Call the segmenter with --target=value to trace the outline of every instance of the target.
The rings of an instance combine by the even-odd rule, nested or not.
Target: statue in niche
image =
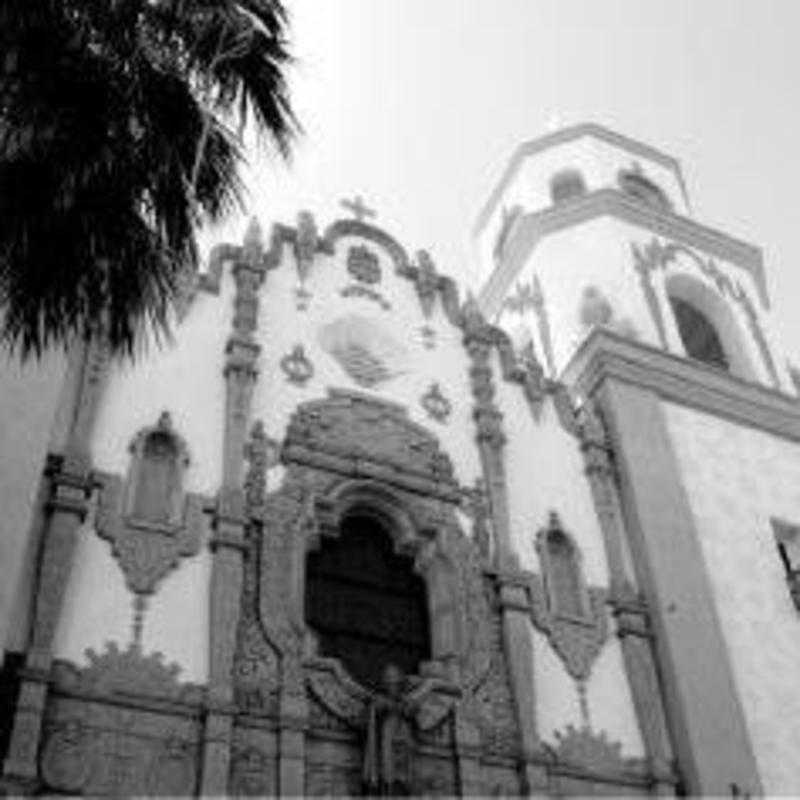
[[[403,670],[392,662],[383,669],[383,690],[375,692],[368,708],[366,739],[363,766],[363,794],[370,796],[406,796],[411,794],[412,770],[412,761],[414,746],[414,716],[422,699],[418,692],[410,691],[406,688],[407,681]]]

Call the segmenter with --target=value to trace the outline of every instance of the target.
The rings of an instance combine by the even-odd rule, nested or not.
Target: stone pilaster
[[[247,518],[244,499],[243,482],[245,447],[254,386],[257,378],[256,362],[261,348],[254,340],[258,317],[258,290],[264,279],[265,262],[258,223],[252,222],[233,268],[236,290],[232,333],[227,343],[224,376],[226,384],[226,402],[223,449],[222,486],[218,495],[210,546],[213,556],[209,596],[209,659],[208,708],[204,732],[201,794],[208,796],[227,795],[234,711],[232,678],[241,599]]]
[[[462,709],[457,709],[455,716],[455,743],[458,775],[459,795],[463,797],[478,797],[487,795],[487,789],[482,778],[481,761],[481,738],[479,729],[465,717]]]
[[[31,634],[8,753],[3,766],[3,788],[14,793],[34,790],[38,783],[37,755],[47,694],[47,682],[52,661],[52,647],[72,567],[77,540],[77,533],[85,518],[92,487],[89,452],[90,438],[109,365],[109,352],[102,337],[78,344],[84,354],[77,361],[80,371],[77,394],[74,399],[64,456],[52,459],[55,465],[50,474],[50,494],[45,506],[45,522],[42,537],[37,580],[34,590]]]
[[[675,777],[672,769],[673,755],[662,699],[662,692],[657,672],[648,612],[642,597],[634,588],[623,553],[624,525],[605,426],[591,403],[587,402],[579,416],[579,433],[586,471],[601,529],[610,573],[610,590],[609,603],[612,609],[639,726],[655,781],[653,789],[656,794],[673,794]]]
[[[495,392],[491,364],[493,329],[485,323],[473,301],[468,301],[463,312],[464,343],[470,358],[470,378],[474,401],[473,417],[476,425],[476,434],[492,517],[494,536],[494,564],[497,572],[504,647],[506,653],[525,763],[526,790],[532,793],[543,788],[544,774],[533,765],[533,758],[540,745],[536,725],[532,642],[527,582],[515,579],[519,569],[511,538],[504,451],[506,440],[502,424],[502,415],[494,401]]]

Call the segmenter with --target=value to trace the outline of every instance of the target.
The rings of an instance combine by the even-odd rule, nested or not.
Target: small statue
[[[363,771],[363,786],[365,795],[376,796],[405,796],[411,793],[413,746],[414,740],[413,718],[419,699],[406,690],[406,679],[402,669],[391,662],[385,667],[382,678],[383,691],[376,692],[369,705]]]

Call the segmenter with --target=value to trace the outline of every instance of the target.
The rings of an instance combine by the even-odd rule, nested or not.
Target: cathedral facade
[[[24,367],[2,365],[0,627],[4,650],[0,743],[3,787],[9,793],[174,796],[358,796],[762,795],[800,790],[800,692],[793,672],[800,659],[800,426],[798,392],[774,331],[760,250],[694,220],[679,164],[661,151],[589,123],[554,133],[519,147],[473,228],[477,269],[464,288],[442,273],[426,251],[409,252],[356,201],[346,217],[323,227],[307,212],[265,234],[254,220],[241,243],[214,247],[207,270],[185,292],[171,342],[146,348],[133,362],[112,360],[100,339]]]

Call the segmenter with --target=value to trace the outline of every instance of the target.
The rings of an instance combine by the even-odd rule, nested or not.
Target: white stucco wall
[[[655,347],[662,347],[659,333],[636,270],[632,247],[636,245],[642,250],[656,238],[664,244],[667,240],[633,224],[611,217],[601,217],[549,234],[536,244],[525,265],[508,287],[507,296],[513,295],[520,284],[531,284],[535,274],[539,278],[548,319],[556,371],[559,375],[589,331],[580,320],[583,291],[594,286],[610,303],[614,311],[612,325],[619,321],[630,323],[638,340]],[[686,299],[705,313],[717,327],[736,374],[743,378],[775,388],[767,363],[754,335],[744,306],[726,290],[721,290],[691,255],[680,249],[667,266],[653,270],[649,275],[660,306],[669,351],[681,355],[685,352],[668,297],[668,286],[674,282],[688,288]],[[706,253],[698,248],[690,248],[702,262],[712,261],[715,269],[749,297],[777,373],[780,390],[794,393],[794,388],[786,369],[786,357],[778,346],[770,311],[762,305],[753,275],[745,268]],[[541,359],[545,352],[536,315],[531,307],[521,313],[503,308],[497,322],[512,335],[521,325],[529,330]],[[706,306],[704,296],[714,301]]]
[[[536,533],[547,524],[550,511],[556,511],[565,530],[571,535],[581,551],[583,575],[588,586],[609,587],[609,573],[602,535],[577,441],[561,425],[551,398],[545,400],[539,418],[535,419],[520,387],[498,378],[497,396],[507,434],[506,457],[510,520],[513,543],[523,569],[541,574],[541,566],[535,547]],[[613,623],[609,616],[609,636],[593,667],[587,686],[587,698],[592,726],[597,730],[605,730],[610,739],[620,741],[627,756],[643,756],[643,745],[623,664],[619,641],[613,632]],[[553,742],[553,730],[563,730],[567,725],[582,726],[576,686],[544,636],[532,628],[537,723],[544,739]],[[500,375],[499,364],[495,358],[496,375]]]
[[[723,631],[730,652],[734,673],[766,794],[797,794],[800,790],[800,690],[797,679],[797,666],[800,662],[800,617],[791,600],[769,518],[774,517],[800,523],[800,445],[758,430],[748,428],[680,406],[667,403],[664,412],[698,532]]]
[[[160,346],[152,345],[133,362],[113,363],[108,383],[100,403],[90,445],[94,468],[126,477],[130,455],[127,447],[140,429],[155,424],[162,411],[170,411],[175,431],[186,440],[191,460],[185,475],[184,490],[214,497],[221,481],[225,389],[223,377],[224,351],[232,321],[234,289],[232,277],[226,270],[218,297],[200,291],[183,322],[175,327],[173,341]],[[68,584],[64,609],[54,644],[54,656],[85,665],[85,648],[103,649],[106,641],[115,641],[124,650],[131,638],[133,596],[125,589],[123,573],[111,554],[111,546],[96,535],[91,518],[81,530],[73,571]],[[207,677],[208,595],[210,556],[205,539],[197,556],[182,560],[176,570],[168,574],[148,603],[144,621],[142,645],[145,652],[161,651],[166,659],[182,666],[181,679],[204,683]]]
[[[306,311],[297,311],[295,298],[298,276],[292,251],[286,246],[280,267],[270,272],[261,293],[261,311],[257,335],[263,349],[259,362],[260,376],[253,399],[253,417],[262,419],[268,434],[278,440],[283,438],[286,426],[298,403],[327,396],[330,387],[356,391],[406,406],[410,418],[433,433],[452,461],[458,482],[471,486],[480,474],[480,461],[475,443],[467,357],[461,344],[461,332],[446,317],[438,299],[430,319],[425,319],[412,281],[396,276],[393,263],[381,245],[349,236],[337,240],[334,256],[318,255],[304,286],[312,295]],[[364,319],[397,343],[402,353],[385,363],[399,373],[384,383],[366,389],[354,381],[320,342],[320,333],[328,324],[353,314]],[[373,300],[340,296],[341,289],[355,282],[346,269],[347,253],[351,245],[362,245],[378,256],[382,273],[381,282],[371,287],[381,293],[392,309],[386,310]],[[290,383],[279,363],[299,343],[315,369],[312,377],[303,387]],[[445,424],[432,419],[421,405],[421,399],[435,380],[453,408]],[[426,324],[435,331],[436,349],[426,349],[419,329]]]

